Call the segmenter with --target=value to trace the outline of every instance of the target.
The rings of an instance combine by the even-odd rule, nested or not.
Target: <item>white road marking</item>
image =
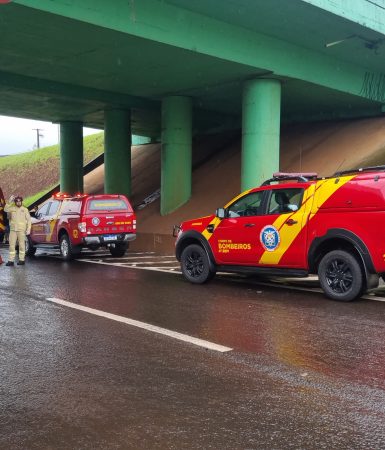
[[[93,260],[80,259],[76,261],[83,262],[97,264],[112,266],[128,268],[132,268],[142,270],[152,271],[156,271],[168,273],[180,274],[180,271],[179,273],[175,272],[171,272],[171,270],[170,269],[151,267],[147,267],[149,266],[143,267],[134,265],[134,263],[120,263],[100,262]]]
[[[140,256],[139,258],[137,257],[132,256],[132,257],[125,256],[118,259],[123,260],[133,260],[137,261],[138,259],[142,260],[147,259],[157,260],[160,258],[166,258],[175,260],[177,259],[173,256],[156,256],[158,257],[152,256]],[[107,255],[104,255],[108,257],[108,259],[116,259],[111,256]],[[167,262],[166,260],[165,262]]]
[[[121,316],[109,313],[73,303],[57,298],[45,298],[50,302],[75,309],[112,320],[120,322],[156,333],[171,337],[175,339],[193,344],[201,347],[220,352],[227,352],[234,349],[204,340],[170,330]]]
[[[128,261],[126,263],[122,262],[117,263],[107,262],[101,260],[91,259],[79,259],[76,261],[98,264],[129,268],[162,272],[180,275],[181,273],[180,266],[168,266],[167,268],[157,267],[149,267],[144,265],[152,263],[146,261],[140,262],[143,257],[135,258],[136,263]],[[318,276],[314,275],[310,275],[309,277],[301,279],[302,278],[282,278],[282,282],[275,282],[277,283],[257,281],[257,285],[279,288],[283,288],[289,290],[323,293],[322,289],[319,287],[310,287],[290,285],[284,284],[285,281],[297,282],[302,280],[306,282],[307,281],[313,282],[318,280]],[[385,297],[380,297],[375,295],[375,291],[374,293],[364,295],[360,298],[367,300],[374,301],[385,302]],[[217,275],[233,277],[234,273],[218,272]],[[154,255],[155,260],[152,264],[165,264],[165,262],[156,260],[158,259]],[[143,266],[139,266],[136,264],[143,264]],[[238,281],[242,282],[245,281],[241,279]],[[175,258],[170,256],[167,258]],[[167,262],[171,264],[171,261]],[[150,258],[146,256],[145,258]]]
[[[385,298],[383,297],[379,297],[375,295],[372,295],[368,294],[370,295],[365,295],[360,298],[362,298],[368,300],[383,302],[385,302]]]

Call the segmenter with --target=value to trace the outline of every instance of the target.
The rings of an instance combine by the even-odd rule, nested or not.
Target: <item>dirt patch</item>
[[[42,165],[39,168],[26,163],[18,167],[17,170],[11,170],[7,167],[0,170],[0,182],[4,192],[5,198],[8,198],[11,194],[20,195],[25,198],[33,195],[57,183],[59,176],[59,158],[52,158],[44,161]]]

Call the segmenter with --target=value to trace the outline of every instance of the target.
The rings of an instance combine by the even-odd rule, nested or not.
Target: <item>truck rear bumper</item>
[[[103,246],[110,244],[122,243],[132,241],[136,239],[136,233],[121,233],[119,234],[97,235],[84,237],[83,240],[84,245],[89,246],[96,246],[94,245]]]

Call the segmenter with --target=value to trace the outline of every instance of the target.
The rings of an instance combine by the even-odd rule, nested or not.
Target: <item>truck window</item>
[[[263,195],[263,191],[257,191],[259,192],[254,192],[243,197],[239,199],[235,202],[227,209],[229,218],[245,216],[251,216],[260,215],[261,211],[260,209]]]
[[[47,215],[48,209],[50,205],[51,202],[47,202],[38,209],[36,213],[36,217],[40,217],[39,218]]]
[[[123,211],[121,210],[127,211],[127,210],[131,212],[132,210],[123,199],[114,199],[90,199],[88,202],[88,211]]]
[[[62,205],[61,214],[69,214],[67,215],[74,214],[79,214],[81,209],[81,205],[82,203],[81,199],[73,199],[69,200],[64,200]]]
[[[59,201],[55,200],[50,203],[50,206],[48,214],[51,216],[54,215],[57,211],[59,207],[60,203]]]
[[[277,214],[288,213],[297,211],[300,207],[302,202],[303,192],[303,188],[288,188],[286,189],[276,189],[272,191],[270,198],[268,210],[268,214]]]

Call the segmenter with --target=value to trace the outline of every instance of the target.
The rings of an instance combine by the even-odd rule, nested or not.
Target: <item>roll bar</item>
[[[311,180],[317,179],[318,176],[317,173],[310,172],[308,173],[293,173],[275,172],[277,173],[273,173],[273,177],[263,182],[261,185],[262,186],[270,185],[271,183],[276,182],[290,180],[294,180],[298,182],[307,182]]]

